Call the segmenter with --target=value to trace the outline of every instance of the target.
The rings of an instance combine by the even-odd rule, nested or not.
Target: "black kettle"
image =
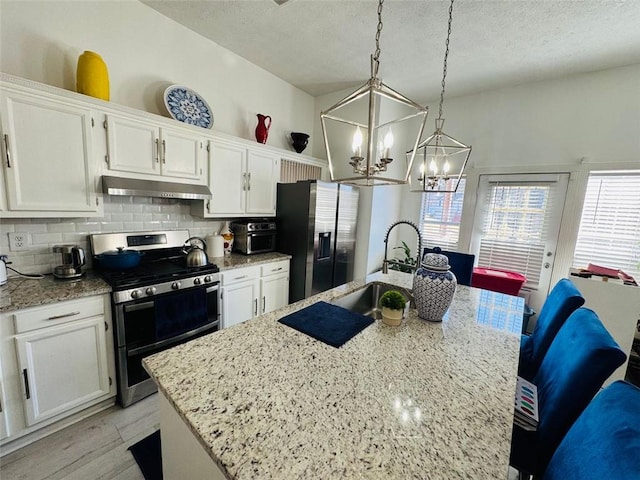
[[[183,251],[186,255],[186,267],[199,267],[208,265],[208,257],[206,253],[206,243],[201,237],[190,237],[185,243],[183,247]]]

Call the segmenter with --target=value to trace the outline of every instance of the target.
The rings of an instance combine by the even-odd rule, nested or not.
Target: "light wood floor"
[[[159,418],[157,393],[125,409],[115,406],[5,456],[0,459],[0,479],[8,480],[144,480],[142,475],[132,455],[127,449],[159,428]]]

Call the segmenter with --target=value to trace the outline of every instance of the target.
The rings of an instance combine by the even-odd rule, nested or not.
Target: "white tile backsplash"
[[[31,274],[35,273],[48,274],[61,260],[59,255],[52,252],[53,244],[75,244],[85,249],[87,253],[87,266],[91,267],[91,254],[87,235],[98,233],[127,232],[174,229],[184,229],[189,230],[190,235],[204,237],[220,230],[224,220],[211,220],[190,216],[191,201],[182,200],[124,196],[104,196],[104,217],[94,217],[67,219],[50,218],[14,219],[3,219],[0,223],[0,253],[8,255],[12,267],[23,273]],[[9,251],[8,233],[13,232],[27,233],[29,249],[20,251]]]

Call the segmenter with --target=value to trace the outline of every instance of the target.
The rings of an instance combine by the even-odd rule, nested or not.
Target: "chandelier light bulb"
[[[360,127],[357,127],[356,132],[354,133],[352,145],[352,149],[354,153],[354,156],[359,157],[361,157],[361,149],[363,138],[362,131],[361,133]]]
[[[436,173],[437,175],[437,165],[435,159],[432,159],[429,167],[435,177]]]
[[[393,146],[394,142],[394,137],[392,132],[390,128],[389,129],[384,138],[384,145],[383,158],[390,158],[390,150]]]
[[[445,176],[447,175],[450,169],[450,165],[448,161],[449,160],[445,160],[443,167],[443,172]]]

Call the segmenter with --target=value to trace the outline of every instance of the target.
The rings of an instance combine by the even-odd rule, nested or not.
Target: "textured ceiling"
[[[459,0],[455,2],[447,77],[447,95],[461,95],[503,86],[632,64],[640,63],[640,0],[615,1],[609,0]],[[274,0],[142,0],[150,7],[314,96],[360,85],[370,77],[370,55],[374,52],[378,2],[370,0],[350,1],[328,0],[291,0],[279,6]],[[421,1],[387,0],[383,7],[379,77],[389,86],[418,101],[432,99],[440,93],[449,1]]]

